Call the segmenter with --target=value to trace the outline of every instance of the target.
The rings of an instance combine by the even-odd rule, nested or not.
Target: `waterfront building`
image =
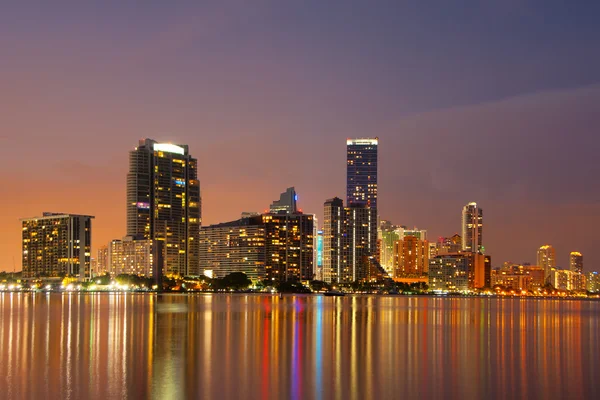
[[[107,247],[107,271],[113,276],[121,274],[128,274],[149,277],[153,277],[156,268],[162,268],[162,265],[158,265],[157,262],[160,258],[155,260],[154,241],[149,239],[137,238],[126,236],[120,240],[112,240]]]
[[[595,272],[589,272],[587,276],[587,289],[589,292],[596,293],[600,292],[600,273],[593,271]]]
[[[374,254],[376,249],[375,242],[371,242],[371,225],[372,209],[360,206],[344,207],[342,200],[336,197],[325,202],[324,207],[323,240],[323,258],[324,280],[330,283],[348,283],[356,281],[367,281],[375,279],[377,272],[373,270]]]
[[[544,269],[537,266],[522,265],[518,264],[506,263],[503,267],[497,270],[492,271],[492,281],[491,286],[500,286],[514,290],[519,292],[525,290],[535,292],[541,289],[544,285]]]
[[[378,186],[378,138],[361,138],[357,139],[348,139],[346,143],[347,149],[346,190],[347,191],[346,206],[356,211],[354,212],[361,220],[354,220],[353,224],[359,226],[367,224],[367,235],[368,257],[378,256],[377,252],[378,210],[377,206]],[[358,210],[365,207],[368,211]]]
[[[390,223],[389,221],[381,220],[379,225],[378,238],[379,262],[389,275],[392,276],[394,268],[394,245],[400,238],[399,227]]]
[[[472,202],[464,206],[462,212],[462,250],[471,252],[484,253],[484,249],[482,240],[483,224],[483,213],[482,209],[478,207],[477,203]]]
[[[330,283],[338,282],[338,276],[341,276],[344,265],[341,255],[343,234],[345,230],[345,223],[343,217],[343,201],[336,197],[328,200],[324,203],[323,236],[323,281]]]
[[[583,257],[581,253],[576,251],[570,253],[570,262],[569,266],[571,271],[579,273],[583,273]]]
[[[559,290],[578,291],[586,290],[587,287],[586,282],[585,275],[575,272],[568,270],[561,270],[553,268],[550,275],[550,283],[554,288]]]
[[[279,214],[266,213],[257,217],[244,218],[235,221],[203,227],[200,232],[200,267],[204,274],[215,277],[222,277],[234,272],[244,272],[251,280],[290,281],[303,281],[312,280],[314,276],[313,266],[314,260],[313,215],[300,213],[288,214],[283,212]]]
[[[87,215],[83,215],[46,212],[40,217],[21,219],[22,227],[22,260],[23,276],[27,278],[38,277],[59,277],[70,276],[83,280],[91,277],[91,247],[92,231],[91,220],[95,217]]]
[[[265,231],[265,250],[266,254],[265,269],[266,279],[274,281],[307,281],[313,279],[314,242],[313,235],[313,214],[294,213],[266,214],[262,215],[262,221]]]
[[[491,288],[491,272],[492,268],[491,261],[491,256],[489,255],[485,255],[484,258],[484,268],[483,287],[490,288]]]
[[[545,274],[545,279],[547,282],[550,278],[552,269],[556,267],[556,259],[555,252],[554,248],[550,245],[543,245],[538,249],[537,256],[537,265],[544,268]]]
[[[199,253],[198,238],[201,221],[201,207],[200,186],[197,175],[197,160],[191,156],[187,145],[178,145],[167,143],[160,143],[150,139],[144,139],[139,142],[139,146],[129,153],[129,172],[127,176],[127,236],[163,242],[165,264],[163,272],[168,275],[182,276],[187,275],[199,275]]]
[[[395,242],[394,247],[394,271],[393,278],[400,278],[408,276],[421,276],[427,274],[429,267],[429,244],[427,240],[420,239],[419,236],[405,235],[402,239]]]
[[[243,272],[251,279],[255,281],[265,279],[265,266],[266,262],[265,243],[265,228],[262,222],[262,216],[258,215],[239,219],[235,221],[202,227],[199,234],[200,262],[201,272],[214,278],[221,278],[233,272]]]
[[[317,230],[315,238],[316,238],[315,243],[315,260],[313,261],[315,266],[315,276],[317,280],[323,280],[323,243],[324,245],[323,238],[323,230]]]
[[[102,245],[98,250],[97,265],[96,275],[107,273],[108,271],[108,245]]]
[[[461,292],[469,290],[469,260],[467,256],[463,254],[448,254],[437,256],[429,260],[429,270],[428,279],[429,289],[435,291],[437,290],[442,291]]]

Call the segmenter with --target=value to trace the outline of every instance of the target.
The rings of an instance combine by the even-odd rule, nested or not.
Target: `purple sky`
[[[507,260],[535,262],[536,248],[547,242],[556,246],[559,265],[566,266],[569,251],[578,250],[584,254],[586,270],[600,270],[600,254],[595,253],[596,226],[600,226],[600,198],[598,152],[600,148],[600,35],[598,2],[570,2],[547,0],[319,2],[246,1],[180,2],[151,1],[125,5],[120,2],[37,2],[24,0],[3,4],[0,22],[0,186],[3,199],[0,214],[0,270],[20,269],[20,218],[55,211],[95,214],[94,247],[125,234],[125,177],[128,151],[143,137],[188,144],[199,161],[205,225],[237,218],[242,211],[264,210],[288,185],[297,187],[302,210],[321,216],[324,199],[345,194],[345,138],[375,136],[380,138],[380,217],[429,230],[432,238],[460,231],[460,210],[465,203],[476,200],[485,211],[484,243],[496,266]]]

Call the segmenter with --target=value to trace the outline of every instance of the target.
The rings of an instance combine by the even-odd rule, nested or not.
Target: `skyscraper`
[[[90,269],[91,253],[91,221],[93,216],[45,212],[42,217],[22,219],[22,240],[23,248],[22,265],[24,277],[51,277],[70,276],[83,280],[91,277]]]
[[[262,221],[265,231],[265,251],[266,255],[265,268],[266,279],[273,281],[304,281],[313,279],[314,245],[314,235],[313,215],[297,212],[288,214],[281,213],[277,214],[270,213],[262,215]]]
[[[484,253],[482,238],[483,222],[483,214],[482,209],[478,207],[477,203],[472,202],[463,207],[462,214],[462,250],[465,251]]]
[[[324,206],[323,235],[323,280],[330,283],[339,281],[337,277],[341,275],[342,263],[341,257],[342,241],[343,236],[342,229],[344,224],[343,215],[343,201],[336,197],[325,201]]]
[[[377,210],[377,184],[378,162],[378,138],[347,139],[347,206],[367,206]]]
[[[581,273],[583,273],[583,257],[581,253],[575,251],[570,253],[570,270],[574,272]]]
[[[543,245],[538,249],[537,256],[537,266],[544,268],[545,274],[545,279],[547,282],[550,278],[552,269],[556,268],[556,259],[555,252],[554,248],[550,245]]]
[[[297,209],[297,203],[298,197],[294,187],[290,187],[283,193],[281,193],[279,201],[274,201],[270,206],[270,213],[296,213]]]
[[[129,172],[127,178],[127,235],[137,239],[141,238],[164,242],[159,248],[164,248],[164,273],[176,275],[199,275],[199,255],[198,238],[201,221],[201,207],[200,186],[197,177],[197,160],[190,156],[187,145],[177,145],[166,143],[159,143],[150,139],[141,140],[138,147],[129,154]]]
[[[359,211],[353,212],[352,215],[361,217],[362,219],[352,221],[354,226],[367,228],[367,246],[365,250],[368,256],[376,256],[377,248],[378,215],[377,202],[377,197],[378,185],[377,181],[378,169],[378,138],[347,139],[347,197],[346,204],[348,208],[367,208],[367,212]]]
[[[372,262],[375,255],[376,242],[371,241],[370,218],[373,209],[359,206],[349,207],[344,207],[342,200],[336,197],[325,202],[324,207],[323,240],[323,273],[325,282],[351,283],[349,282],[369,280],[378,272],[372,269]]]

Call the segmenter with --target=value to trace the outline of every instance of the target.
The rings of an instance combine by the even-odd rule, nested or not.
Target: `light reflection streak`
[[[130,294],[38,294],[0,293],[0,375],[5,383],[2,394],[14,398],[220,398],[287,398],[348,399],[409,397],[436,398],[494,398],[493,393],[504,393],[503,397],[552,398],[568,397],[587,398],[600,389],[597,377],[600,361],[596,356],[600,350],[600,303],[589,301],[348,296],[340,299],[315,296],[261,296],[247,295],[153,296]]]

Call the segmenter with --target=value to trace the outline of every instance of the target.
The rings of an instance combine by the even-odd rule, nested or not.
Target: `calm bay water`
[[[504,299],[348,296],[340,299],[315,296],[218,295],[76,294],[34,294],[0,293],[0,399],[40,398],[103,399],[138,398],[173,399],[184,398],[227,399],[363,399],[412,398],[511,399],[598,398],[600,394],[600,302]]]

